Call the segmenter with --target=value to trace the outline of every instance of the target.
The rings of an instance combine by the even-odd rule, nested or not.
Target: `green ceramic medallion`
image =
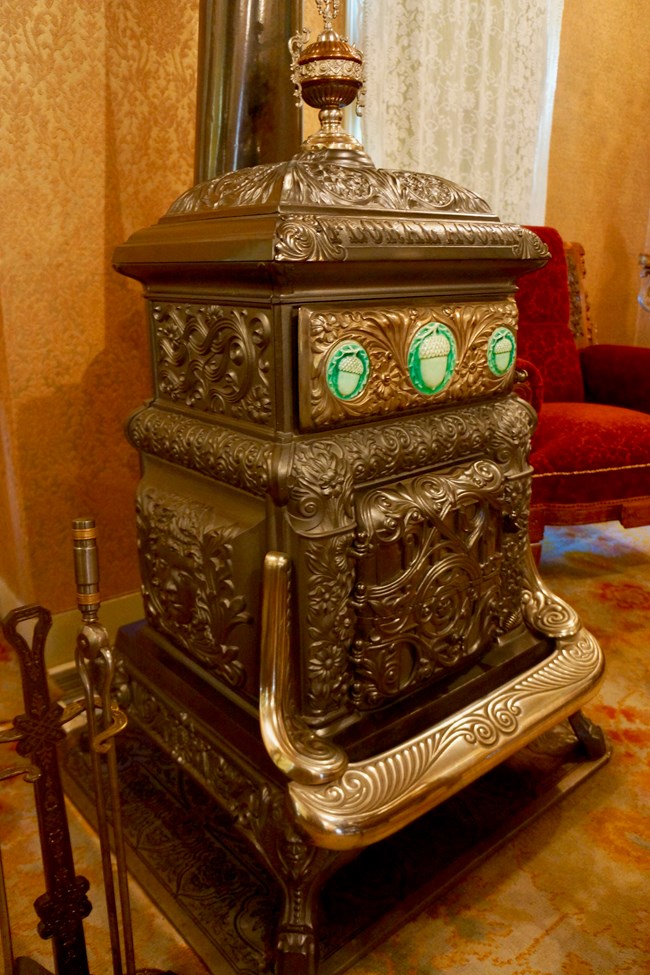
[[[452,332],[444,323],[432,322],[421,327],[414,336],[409,347],[407,362],[411,381],[417,390],[426,395],[432,395],[441,392],[450,382],[457,360],[457,352],[456,343]]]
[[[364,348],[356,341],[345,341],[336,345],[332,350],[329,356],[326,372],[326,379],[329,389],[333,395],[342,400],[351,400],[360,395],[366,385],[370,372],[370,363],[368,355]]]
[[[488,342],[487,355],[488,366],[494,375],[503,376],[510,369],[514,362],[516,354],[516,342],[513,333],[505,325],[495,329]]]

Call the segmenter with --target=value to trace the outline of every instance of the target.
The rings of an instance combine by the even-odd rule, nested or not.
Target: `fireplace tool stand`
[[[45,665],[45,648],[52,615],[40,605],[25,606],[10,612],[2,622],[2,632],[18,656],[26,714],[16,716],[10,729],[0,733],[0,742],[16,742],[16,752],[30,761],[0,770],[0,780],[20,775],[34,787],[46,892],[36,899],[34,906],[39,919],[38,934],[52,941],[55,975],[90,975],[82,921],[93,909],[87,894],[90,885],[85,877],[75,875],[72,849],[59,768],[58,744],[65,738],[64,726],[85,712],[87,737],[93,776],[96,821],[99,840],[113,975],[155,975],[160,969],[136,969],[114,737],[126,726],[126,716],[110,698],[115,666],[106,628],[99,623],[99,575],[95,525],[93,519],[76,519],[73,526],[75,572],[77,584],[77,600],[83,622],[77,638],[75,660],[84,689],[84,699],[64,706],[51,702]],[[43,967],[27,957],[14,958],[9,911],[2,863],[0,858],[0,925],[5,975],[50,975]],[[18,630],[26,624],[33,626],[31,645]],[[115,871],[112,864],[111,847],[115,857]]]

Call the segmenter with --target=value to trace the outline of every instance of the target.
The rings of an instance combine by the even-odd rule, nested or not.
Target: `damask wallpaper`
[[[0,124],[4,159],[0,175],[0,237],[2,244],[0,351],[0,421],[4,464],[0,511],[3,546],[0,573],[4,586],[22,602],[36,599],[55,612],[75,604],[70,537],[72,517],[89,514],[98,520],[103,594],[105,598],[137,589],[134,500],[138,471],[137,455],[123,437],[123,421],[150,393],[149,358],[144,311],[138,288],[111,270],[111,251],[136,229],[155,222],[175,197],[192,183],[198,0],[176,3],[166,0],[35,0],[29,3],[0,0]]]
[[[137,589],[134,500],[138,471],[137,455],[123,437],[123,421],[151,392],[146,324],[138,286],[112,272],[112,249],[135,230],[154,222],[192,181],[198,1],[146,0],[0,0],[0,133],[3,157],[0,175],[0,611],[7,589],[21,602],[36,599],[56,612],[74,605],[70,526],[73,516],[92,514],[99,524],[103,598]],[[636,254],[643,241],[650,177],[642,91],[648,86],[648,36],[640,5],[618,0],[599,5],[573,0],[565,5],[550,168],[547,220],[586,245],[592,310],[601,340],[622,341],[631,337],[637,281]],[[311,28],[319,26],[308,2]]]
[[[586,249],[587,275],[586,282],[597,339],[601,343],[630,343],[634,341],[639,277],[638,254],[643,250],[650,202],[650,159],[647,94],[650,89],[650,35],[645,4],[619,0],[598,4],[584,0],[567,0],[564,5],[558,75],[549,161],[546,222],[558,228],[565,239],[580,241]]]

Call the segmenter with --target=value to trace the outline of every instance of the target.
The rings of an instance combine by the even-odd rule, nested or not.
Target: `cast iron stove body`
[[[119,643],[131,690],[130,717],[188,769],[232,816],[283,887],[285,904],[276,942],[278,971],[314,971],[316,894],[325,877],[356,850],[403,827],[578,708],[597,688],[604,666],[598,645],[567,605],[544,588],[529,553],[527,526],[531,471],[526,460],[535,414],[514,392],[517,319],[515,279],[546,261],[545,247],[530,231],[500,222],[478,196],[435,176],[375,169],[364,156],[321,149],[301,152],[289,162],[241,170],[194,187],[178,199],[158,225],[135,234],[114,256],[118,270],[143,282],[149,311],[155,382],[155,398],[132,416],[127,433],[143,459],[137,518],[146,623],[121,633]]]

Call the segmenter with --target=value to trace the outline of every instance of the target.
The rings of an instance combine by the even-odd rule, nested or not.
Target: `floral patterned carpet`
[[[611,761],[564,800],[552,807],[433,903],[349,969],[350,975],[638,975],[650,971],[650,529],[625,530],[614,524],[548,531],[540,570],[550,587],[574,606],[602,644],[609,665],[605,683],[585,712],[604,728],[614,749]],[[19,778],[0,783],[0,838],[8,891],[14,954],[29,955],[51,969],[49,948],[35,933],[34,898],[42,892],[36,827],[29,787]],[[207,969],[134,883],[132,895],[137,966],[172,969],[178,975],[206,975]],[[110,975],[110,959],[99,887],[99,864],[95,836],[72,806],[69,811],[77,871],[90,879],[94,910],[85,924],[93,975]],[[15,660],[0,646],[0,721],[22,712]],[[4,744],[0,768],[16,760]]]
[[[350,975],[614,975],[640,975],[650,971],[650,528],[626,531],[616,524],[547,531],[541,567],[546,583],[574,607],[600,642],[608,663],[606,679],[597,697],[584,710],[604,729],[614,749],[611,761],[564,802],[553,807],[425,912],[351,969]]]

